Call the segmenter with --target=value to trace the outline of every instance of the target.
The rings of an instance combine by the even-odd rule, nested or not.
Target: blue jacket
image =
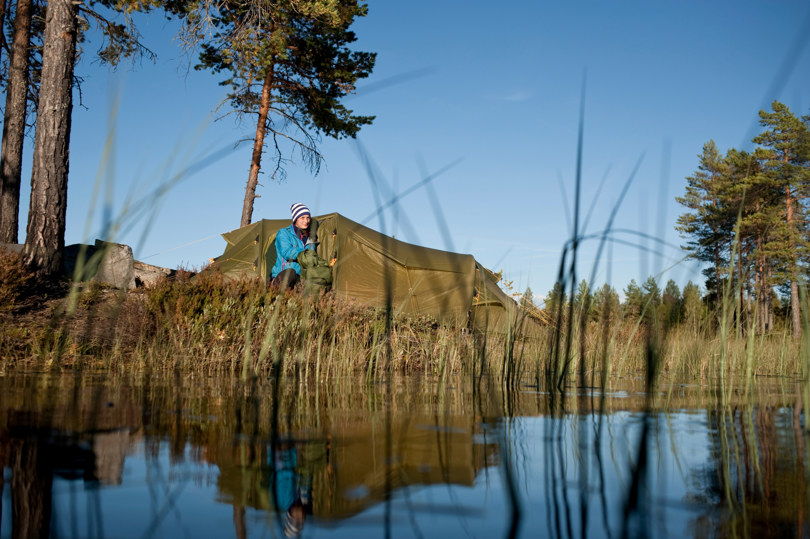
[[[297,236],[293,224],[278,231],[275,240],[275,245],[277,257],[271,273],[271,277],[275,277],[282,271],[289,268],[294,269],[299,276],[301,272],[300,266],[296,261],[298,255],[305,249],[305,244],[301,238]],[[306,248],[315,249],[314,243]]]

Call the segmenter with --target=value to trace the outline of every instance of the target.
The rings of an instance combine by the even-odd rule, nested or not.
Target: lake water
[[[612,379],[605,390],[572,387],[561,397],[528,386],[509,391],[480,379],[407,377],[372,383],[364,378],[327,380],[317,384],[299,379],[241,381],[178,376],[142,376],[0,375],[0,460],[3,466],[0,534],[4,537],[551,537],[810,537],[810,437],[805,429],[799,385],[789,380],[760,380],[746,391],[742,384],[722,392],[711,386],[663,381],[650,396],[639,379]]]

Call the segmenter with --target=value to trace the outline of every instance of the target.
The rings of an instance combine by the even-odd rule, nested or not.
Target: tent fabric
[[[516,317],[517,309],[515,302],[498,287],[494,274],[479,264],[472,255],[460,254],[413,245],[390,237],[353,221],[337,213],[313,217],[319,222],[317,254],[323,259],[333,262],[333,290],[339,296],[377,307],[384,307],[389,297],[393,309],[397,312],[432,316],[440,320],[464,324],[470,323],[479,328],[503,327]],[[218,269],[228,278],[258,277],[267,281],[276,258],[275,237],[278,230],[291,224],[288,219],[276,220],[262,220],[222,235],[227,243],[224,254],[214,260],[212,267]]]

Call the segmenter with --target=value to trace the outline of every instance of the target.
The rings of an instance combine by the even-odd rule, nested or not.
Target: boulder
[[[129,289],[135,288],[134,271],[134,260],[131,247],[121,244],[96,240],[95,245],[77,244],[66,246],[63,259],[63,265],[66,275],[78,281],[96,281],[116,288]]]
[[[96,274],[98,267],[98,257],[94,257],[96,250],[94,246],[85,244],[73,244],[65,246],[63,257],[63,269],[65,274],[72,279],[81,281],[90,279]],[[78,264],[81,259],[82,265],[79,269],[80,275],[76,274]]]
[[[132,248],[127,245],[96,240],[94,245],[96,254],[100,253],[97,269],[92,279],[121,289],[132,289],[136,287],[134,275],[134,261]]]
[[[80,281],[96,281],[119,289],[132,289],[145,286],[154,286],[160,278],[173,276],[176,271],[165,268],[148,264],[134,260],[132,248],[124,244],[96,240],[94,245],[82,244],[74,244],[65,246],[63,257],[63,270],[68,277]],[[10,244],[0,243],[0,248],[21,254],[24,244]]]
[[[173,276],[176,271],[165,268],[144,263],[136,260],[133,264],[134,274],[133,272],[135,286],[140,287],[145,286],[149,287],[154,286],[161,278]]]

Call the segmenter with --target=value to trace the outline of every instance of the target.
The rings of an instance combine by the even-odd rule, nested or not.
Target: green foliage
[[[156,8],[163,6],[163,2],[159,0],[94,0],[77,4],[80,18],[78,43],[83,43],[90,28],[95,26],[101,36],[101,41],[98,46],[96,53],[99,60],[112,66],[117,66],[121,60],[135,57],[144,56],[151,60],[155,60],[155,54],[141,43],[139,32],[133,23],[132,14],[136,12],[147,13]]]
[[[349,29],[355,19],[366,15],[367,7],[357,0],[296,0],[236,2],[229,0],[215,4],[207,0],[194,0],[180,5],[172,4],[171,8],[184,19],[183,39],[190,46],[200,44],[199,62],[194,68],[226,75],[220,84],[231,88],[227,98],[236,114],[259,113],[265,96],[269,99],[269,115],[265,126],[266,131],[293,143],[314,172],[318,171],[321,159],[316,148],[316,134],[337,138],[356,136],[362,126],[372,123],[373,116],[356,115],[342,103],[342,98],[354,92],[356,82],[370,74],[375,62],[376,54],[350,50],[349,45],[356,41],[356,35]],[[281,151],[276,141],[277,173],[284,175]]]
[[[587,281],[583,279],[578,285],[575,293],[574,300],[575,307],[578,311],[584,308],[590,308],[591,300],[591,294],[590,287]]]
[[[708,267],[704,270],[707,280],[707,288],[711,294],[719,295],[718,283],[724,270],[728,264],[728,252],[731,239],[729,232],[733,226],[734,215],[724,203],[724,198],[729,182],[726,176],[727,168],[725,160],[720,154],[713,139],[704,145],[702,153],[698,155],[699,161],[698,170],[691,176],[686,178],[687,184],[685,195],[675,199],[689,210],[678,218],[676,229],[689,239],[684,248],[690,252],[692,257],[708,263]]]
[[[677,228],[688,241],[684,246],[692,257],[705,263],[706,286],[709,304],[714,308],[731,309],[729,316],[741,325],[751,313],[756,314],[755,327],[760,333],[772,329],[775,305],[772,298],[774,287],[787,286],[791,297],[794,335],[800,331],[798,309],[798,283],[807,273],[807,262],[810,258],[810,233],[805,201],[810,193],[810,162],[808,117],[796,118],[784,104],[774,101],[771,112],[760,111],[760,124],[766,129],[752,140],[760,146],[752,153],[730,149],[722,156],[712,140],[703,147],[697,171],[688,178],[685,195],[676,199],[687,211],[678,218]]]
[[[638,285],[634,279],[631,279],[624,291],[625,300],[623,312],[624,316],[639,317],[642,313],[644,309],[644,294],[642,290]]]
[[[619,313],[620,303],[620,299],[618,294],[609,284],[605,284],[593,294],[593,305],[592,314],[594,319],[608,323],[612,323]]]
[[[768,129],[752,140],[760,145],[754,155],[761,167],[761,180],[771,191],[772,198],[768,201],[780,208],[783,227],[772,239],[773,245],[768,255],[779,259],[784,264],[784,268],[777,268],[777,276],[784,274],[775,284],[791,279],[798,274],[798,259],[806,258],[808,247],[808,235],[804,205],[797,202],[810,192],[810,168],[805,150],[808,133],[808,127],[806,123],[795,117],[785,105],[775,101],[773,105],[773,112],[760,111],[760,124]]]
[[[554,286],[547,296],[544,301],[544,309],[547,315],[553,320],[560,314],[564,312],[567,304],[567,300],[565,292],[565,288],[564,284],[560,282],[556,282]]]
[[[680,290],[674,280],[670,279],[667,283],[661,297],[661,304],[659,310],[663,324],[668,328],[680,323],[682,317],[682,299]]]
[[[649,276],[642,287],[643,293],[643,301],[646,307],[653,311],[661,304],[661,292],[657,282],[653,276]]]
[[[520,304],[524,306],[531,307],[535,307],[533,293],[530,287],[527,286],[525,292],[521,295],[520,300]]]

